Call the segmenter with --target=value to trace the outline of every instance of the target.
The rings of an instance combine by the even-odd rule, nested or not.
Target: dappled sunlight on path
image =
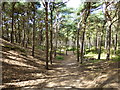
[[[10,87],[23,88],[38,88],[49,87],[53,87],[60,88],[58,87],[67,88],[89,88],[110,87],[119,87],[118,82],[117,84],[118,79],[117,74],[118,74],[116,70],[118,70],[117,66],[110,69],[109,63],[103,62],[98,64],[96,63],[94,64],[89,62],[85,64],[81,65],[77,62],[76,57],[76,55],[74,55],[70,52],[69,51],[67,56],[64,56],[64,60],[54,60],[53,65],[50,65],[50,70],[46,70],[44,67],[45,65],[44,61],[42,61],[29,55],[22,55],[14,51],[4,51],[3,53],[2,51],[4,57],[0,61],[1,62],[3,63],[3,85],[0,87],[6,87],[6,88]]]

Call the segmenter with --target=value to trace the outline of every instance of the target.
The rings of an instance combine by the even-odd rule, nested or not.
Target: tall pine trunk
[[[108,37],[108,42],[107,49],[107,53],[106,60],[110,60],[110,55],[111,43],[111,25],[109,26]]]
[[[50,62],[52,65],[52,60],[53,56],[52,58],[53,50],[53,42],[52,44],[53,40],[53,5],[54,5],[52,1],[51,14],[51,23],[50,36],[50,46],[51,44],[50,53]]]
[[[34,58],[34,54],[35,44],[35,28],[36,30],[35,21],[35,17],[36,13],[35,6],[35,2],[33,5],[34,10],[33,13],[34,13],[33,20],[34,18],[33,25],[33,31],[32,35],[33,33],[32,38],[32,55]]]
[[[12,22],[11,26],[12,24],[11,29],[12,27],[11,36],[11,43],[14,43],[14,10],[15,2],[12,2]]]
[[[80,28],[78,28],[77,33],[77,62],[79,62],[79,53],[80,55],[79,49],[80,45],[79,44],[79,32]]]
[[[114,50],[114,54],[116,54],[117,46],[118,41],[117,43],[118,36],[116,32],[115,37],[115,41]]]
[[[85,34],[85,26],[84,28],[84,32],[83,30],[82,35],[81,48],[81,55],[80,56],[81,60],[81,64],[82,64],[84,55],[84,46]],[[85,23],[85,25],[86,25],[86,24]]]
[[[101,57],[101,52],[102,40],[102,35],[100,33],[100,41],[98,45],[99,45],[98,54],[98,59],[102,58]]]
[[[45,2],[45,9],[46,19],[45,17],[46,21],[45,19],[46,32],[46,69],[48,69],[48,59],[49,49],[49,45],[48,32],[48,2]]]

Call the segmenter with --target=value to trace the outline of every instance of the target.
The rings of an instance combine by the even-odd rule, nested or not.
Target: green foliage
[[[94,48],[96,47],[92,47],[89,51],[89,49],[86,49],[86,54],[90,53],[93,54],[97,54],[99,52]]]
[[[102,61],[102,59],[94,59],[96,60],[91,60],[88,62],[95,63]]]
[[[64,60],[64,57],[59,55],[57,55],[56,58],[56,60]]]
[[[68,47],[67,51],[75,51],[76,49],[77,48],[69,47]]]
[[[39,46],[41,45],[37,46],[36,45],[36,49],[39,49],[44,51],[45,50],[45,46],[41,46],[43,45]]]
[[[86,49],[86,54],[90,53],[93,54],[98,54],[98,49],[97,51],[95,47],[93,47],[89,50],[90,49]],[[102,46],[101,51],[102,54],[104,52],[104,48]]]
[[[112,62],[116,62],[120,61],[120,56],[117,56],[112,58]]]
[[[62,48],[61,52],[59,48],[56,52],[57,52],[57,54],[63,55],[64,53],[63,49]]]
[[[117,50],[116,53],[118,55],[120,55],[120,50]]]

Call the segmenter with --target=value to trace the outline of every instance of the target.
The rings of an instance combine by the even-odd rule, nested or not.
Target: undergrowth
[[[57,55],[56,58],[56,60],[64,60],[64,57],[59,55]]]

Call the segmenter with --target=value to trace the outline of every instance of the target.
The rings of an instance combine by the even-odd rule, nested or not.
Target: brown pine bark
[[[34,12],[33,20],[34,18],[33,25],[33,31],[32,35],[33,33],[32,38],[32,55],[34,58],[34,54],[35,44],[35,32],[36,28],[35,23],[35,18],[36,12],[34,3],[33,2],[33,7],[34,9],[33,14]]]
[[[53,56],[52,58],[53,50],[53,11],[54,7],[53,9],[54,5],[53,7],[54,3],[52,1],[51,10],[51,23],[50,36],[50,46],[51,44],[50,53],[50,62],[52,65],[52,60]]]
[[[46,69],[50,69],[48,67],[48,59],[49,49],[49,45],[48,32],[48,2],[45,2],[45,12],[46,16],[45,21],[46,33]]]
[[[11,43],[14,43],[14,10],[15,2],[12,2],[12,20],[11,29],[12,27],[11,36]]]
[[[79,49],[80,45],[79,44],[79,32],[80,28],[78,28],[77,33],[77,62],[79,62],[79,58],[80,54]]]

